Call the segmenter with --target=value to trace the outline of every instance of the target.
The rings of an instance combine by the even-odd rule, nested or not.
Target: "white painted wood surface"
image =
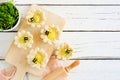
[[[113,61],[115,60],[111,61],[107,60],[109,61],[104,61],[98,60],[100,61],[92,60],[93,61],[87,60],[88,61],[81,60],[81,65],[78,67],[77,67],[71,71],[70,71],[69,75],[68,80],[120,80],[119,73],[120,75],[120,68],[119,70],[120,66],[120,61]],[[28,76],[29,80],[39,80],[39,79],[34,77],[31,75]],[[67,61],[66,63],[65,61],[65,65],[67,62],[67,64],[71,62]]]
[[[72,71],[70,73],[69,80],[120,80],[119,73],[120,75],[120,35],[120,0],[16,0],[16,2],[15,3],[20,11],[21,17],[25,17],[21,14],[25,14],[25,13],[30,5],[31,4],[38,4],[44,8],[49,10],[59,15],[63,16],[66,20],[66,26],[64,29],[64,31],[61,36],[61,40],[60,42],[66,41],[71,43],[74,49],[74,55],[72,59],[82,59],[81,62],[80,66],[76,68]],[[11,65],[7,63],[3,60],[8,49],[16,33],[17,32],[0,32],[0,69],[2,69],[11,66]],[[25,80],[40,80],[38,79],[34,79],[36,78],[30,75],[25,77]],[[63,62],[65,65],[70,63],[70,62],[74,60],[72,60]],[[17,31],[17,30],[18,29],[14,30]]]
[[[16,0],[16,3],[19,4],[119,4],[120,2],[120,0]]]
[[[59,43],[66,42],[71,43],[72,47],[73,45],[74,51],[73,59],[78,58],[88,57],[92,56],[96,56],[109,57],[120,58],[120,40],[119,35],[120,37],[120,32],[113,32],[115,33],[111,32],[63,32],[61,35],[61,39]],[[0,57],[4,58],[6,53],[9,48],[9,47],[13,40],[16,33],[17,32],[11,32],[7,33],[7,32],[5,33],[0,33],[0,38],[1,36],[0,42],[1,46],[0,47]]]
[[[116,30],[120,30],[120,9],[119,11],[120,6],[42,6],[42,7],[59,15],[60,15],[65,18],[66,22],[66,26],[65,26],[64,30],[89,30],[87,31],[94,30],[110,30],[114,31]],[[29,6],[17,6],[20,11],[21,17],[25,17],[23,15],[27,10]]]
[[[120,68],[119,70],[120,66],[120,61],[118,60],[119,61],[113,60],[105,60],[107,61],[99,60],[81,60],[81,62],[80,66],[77,67],[71,71],[70,71],[69,75],[68,80],[114,80],[112,79],[116,80],[120,80],[119,73],[120,75]],[[8,67],[11,66],[4,61],[0,61],[0,69],[3,69]],[[28,79],[27,78],[26,76],[25,79],[26,80],[39,80],[41,80],[37,78],[30,74],[29,73]],[[67,65],[73,61],[61,61],[64,62],[63,64]]]

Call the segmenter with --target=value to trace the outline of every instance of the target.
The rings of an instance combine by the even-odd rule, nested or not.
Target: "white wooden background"
[[[65,18],[67,23],[61,36],[61,40],[60,42],[66,41],[71,43],[74,48],[74,55],[72,59],[68,61],[63,62],[65,65],[70,63],[71,62],[76,59],[80,59],[81,61],[81,65],[70,72],[69,76],[69,80],[120,80],[120,0],[16,0],[15,5],[19,8],[21,16],[21,17],[25,17],[21,15],[24,14],[29,6],[32,4],[38,4],[38,5],[55,13],[64,17]],[[0,32],[0,69],[2,69],[12,65],[10,65],[4,61],[4,58],[9,47],[17,31],[17,29],[13,30],[15,31],[7,32]],[[27,74],[25,78],[25,80],[38,80],[40,79],[35,79],[32,75],[28,74]]]

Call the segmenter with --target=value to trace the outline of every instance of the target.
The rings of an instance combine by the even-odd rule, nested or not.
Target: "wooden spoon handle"
[[[81,61],[77,60],[75,61],[71,64],[70,65],[65,67],[66,71],[68,72],[72,69],[80,64],[80,62]]]
[[[16,71],[15,75],[14,76],[11,80],[24,80],[24,75],[25,77],[26,70],[21,68],[18,68]]]

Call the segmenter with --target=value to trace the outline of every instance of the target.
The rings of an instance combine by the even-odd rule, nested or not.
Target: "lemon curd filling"
[[[19,38],[19,42],[24,44],[28,42],[29,42],[29,37],[27,36],[22,36]]]
[[[68,48],[66,49],[62,48],[64,49],[61,49],[61,56],[65,57],[66,56],[72,53],[72,49]]]
[[[39,23],[43,21],[43,17],[40,13],[36,12],[37,13],[34,13],[33,17],[29,18],[28,21],[34,23]]]
[[[58,58],[65,60],[70,58],[71,56],[72,58],[73,49],[72,48],[69,44],[65,43],[64,43],[60,45],[56,51],[56,53],[54,54],[56,54]]]
[[[43,60],[43,55],[39,52],[38,51],[32,61],[33,63],[37,64],[41,64]]]
[[[45,31],[45,35],[46,35],[48,39],[53,40],[55,40],[57,36],[57,31],[53,28],[49,28],[49,29]]]

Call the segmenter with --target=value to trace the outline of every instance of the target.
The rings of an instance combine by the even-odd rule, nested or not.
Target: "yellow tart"
[[[27,48],[31,48],[33,43],[33,37],[31,33],[27,31],[21,30],[23,31],[18,32],[16,36],[15,35],[15,39],[14,44],[18,46],[16,47],[27,49]]]
[[[26,17],[27,23],[33,27],[42,27],[40,26],[44,25],[45,21],[45,17],[44,12],[41,11],[43,10],[37,9],[33,9],[29,11]]]
[[[41,29],[41,33],[40,37],[42,38],[45,43],[49,43],[50,44],[54,43],[58,40],[59,40],[60,31],[58,27],[54,25],[49,25],[51,26],[46,26]]]
[[[31,50],[27,57],[28,64],[29,64],[33,67],[35,67],[39,69],[43,67],[45,67],[45,65],[46,65],[48,61],[48,57],[47,53],[43,50],[39,48],[35,48],[37,49],[32,50],[34,49]]]
[[[61,59],[66,60],[71,58],[73,53],[73,49],[68,43],[64,43],[62,44],[57,48],[56,53],[55,53],[58,59]]]

